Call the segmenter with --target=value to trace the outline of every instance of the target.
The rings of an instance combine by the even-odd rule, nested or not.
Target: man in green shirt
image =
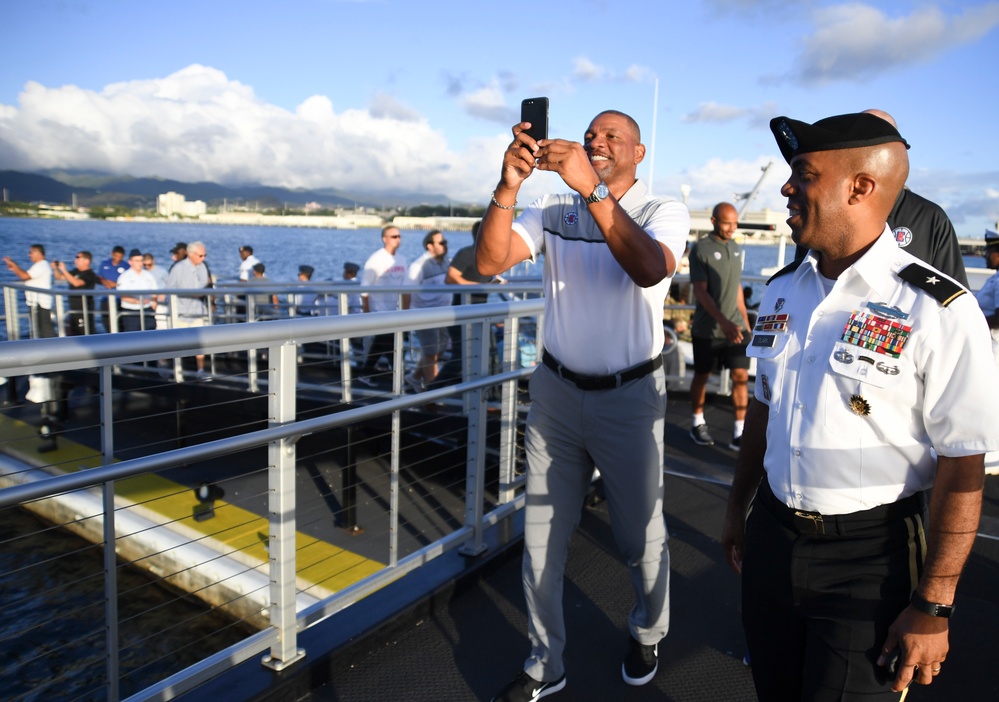
[[[719,362],[731,370],[732,396],[735,413],[735,423],[729,448],[739,450],[748,401],[748,361],[746,350],[751,331],[741,281],[743,259],[740,247],[732,238],[738,226],[738,215],[734,205],[721,203],[714,207],[711,219],[713,232],[696,242],[690,255],[690,278],[697,303],[691,327],[695,374],[690,389],[693,417],[690,438],[699,445],[714,445],[703,415],[708,377]]]

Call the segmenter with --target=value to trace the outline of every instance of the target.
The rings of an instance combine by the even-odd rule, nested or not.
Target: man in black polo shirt
[[[58,261],[53,264],[54,273],[56,278],[67,282],[72,288],[82,290],[94,290],[98,282],[97,274],[92,270],[92,254],[88,251],[79,251],[74,258],[75,267],[70,271],[64,262]],[[68,335],[81,335],[96,333],[94,314],[95,296],[70,295],[69,298],[70,314],[66,324],[66,331]]]

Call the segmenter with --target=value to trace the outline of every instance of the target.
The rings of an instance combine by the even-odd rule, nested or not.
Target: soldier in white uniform
[[[664,301],[689,231],[689,215],[683,204],[649,196],[635,172],[645,153],[636,122],[624,113],[609,111],[597,115],[587,129],[583,144],[557,139],[537,142],[524,132],[526,122],[513,127],[514,140],[505,153],[501,180],[483,219],[476,245],[477,268],[482,275],[497,275],[521,261],[544,254],[545,313],[542,334],[545,353],[530,382],[532,403],[526,426],[527,473],[523,578],[529,617],[530,654],[521,673],[494,699],[507,701],[539,699],[562,690],[566,683],[562,657],[566,635],[562,609],[562,582],[567,551],[595,466],[600,470],[606,490],[613,531],[631,575],[636,602],[629,616],[630,635],[621,673],[626,683],[639,686],[651,681],[657,670],[658,644],[669,628],[669,554],[663,513],[663,439],[666,396],[662,362]],[[513,209],[520,186],[537,169],[557,172],[573,194],[543,196],[513,221]]]
[[[897,246],[886,218],[908,173],[907,144],[890,123],[864,113],[832,117],[810,124],[784,117],[772,119],[771,128],[792,172],[781,191],[787,198],[793,240],[810,250],[806,257],[775,275],[768,284],[748,352],[757,358],[757,377],[721,541],[731,567],[742,574],[743,620],[759,700],[897,700],[908,683],[930,684],[948,655],[948,624],[959,576],[974,540],[981,508],[984,452],[999,448],[995,405],[999,384],[984,318],[966,289]],[[930,488],[928,527],[923,514]]]
[[[976,294],[976,298],[990,328],[993,340],[993,351],[998,365],[999,363],[999,233],[986,229],[985,238],[985,249],[983,253],[987,268],[998,271],[989,278]]]

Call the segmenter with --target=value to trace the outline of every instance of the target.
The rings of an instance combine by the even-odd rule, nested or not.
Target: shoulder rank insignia
[[[901,279],[926,292],[945,307],[959,297],[967,292],[961,285],[947,278],[936,271],[917,263],[913,263],[900,270],[897,274]]]

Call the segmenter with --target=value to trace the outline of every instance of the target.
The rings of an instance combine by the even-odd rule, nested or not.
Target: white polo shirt
[[[988,328],[973,296],[964,293],[945,304],[896,275],[912,263],[929,266],[898,247],[888,226],[864,256],[839,276],[827,295],[812,252],[795,271],[772,279],[764,294],[748,355],[757,358],[755,398],[769,406],[765,468],[773,493],[789,507],[826,514],[847,514],[894,502],[933,486],[937,454],[954,458],[999,450],[999,373],[994,365]],[[948,278],[929,267],[926,279]]]
[[[247,258],[241,261],[238,270],[238,277],[240,281],[247,282],[253,277],[253,267],[261,261],[253,254],[250,254]]]
[[[52,272],[51,265],[45,259],[32,263],[27,272],[30,278],[24,283],[28,287],[48,290],[52,289]],[[43,309],[50,310],[52,306],[52,295],[29,291],[25,291],[26,302],[29,307],[36,305]]]
[[[148,295],[141,295],[141,291],[153,291],[159,289],[158,283],[153,274],[144,269],[138,272],[130,268],[120,275],[117,282],[117,291],[135,291],[135,295],[119,295],[120,307],[127,310],[138,310],[143,307],[149,308],[153,301],[153,297]],[[143,304],[122,301],[121,297],[135,297],[142,300]]]
[[[583,198],[574,193],[542,196],[523,211],[513,224],[513,229],[525,240],[533,259],[544,253],[543,283],[545,294],[543,345],[571,371],[586,375],[608,375],[645,362],[662,352],[664,340],[663,323],[663,306],[672,279],[668,277],[648,288],[640,288],[627,274],[611,253]],[[683,254],[689,230],[689,213],[684,205],[676,201],[648,196],[646,185],[639,180],[619,200],[620,205],[649,236],[666,245],[678,262]]]

